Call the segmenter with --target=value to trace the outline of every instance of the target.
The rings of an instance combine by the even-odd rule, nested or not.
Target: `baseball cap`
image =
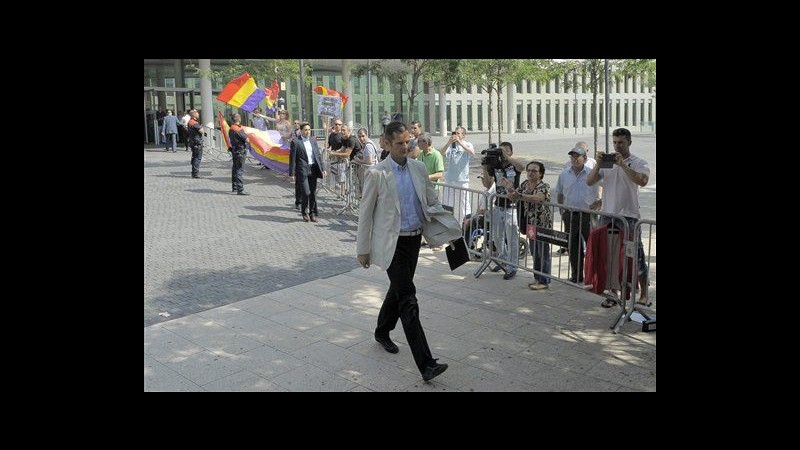
[[[574,148],[567,153],[569,154],[576,153],[579,155],[585,156],[586,154],[585,150],[581,147],[576,147]]]

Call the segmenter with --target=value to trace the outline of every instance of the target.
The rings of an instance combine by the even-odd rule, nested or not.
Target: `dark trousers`
[[[417,263],[422,235],[416,236],[402,236],[398,238],[396,250],[387,272],[390,282],[390,286],[379,313],[375,335],[382,337],[388,337],[391,330],[395,328],[399,319],[402,323],[405,335],[415,361],[420,373],[424,373],[425,367],[435,363],[428,345],[419,317],[419,309],[413,279]]]
[[[245,151],[243,150],[233,151],[232,166],[232,190],[239,192],[244,189],[243,184],[243,166],[245,158]]]
[[[166,133],[165,136],[166,141],[165,142],[165,150],[168,151],[171,149],[174,153],[176,150],[176,143],[177,135],[174,133]]]
[[[590,213],[570,212],[563,216],[565,225],[569,232],[569,257],[571,269],[571,277],[579,282],[584,280],[584,266],[585,244],[588,239],[590,231]]]
[[[318,215],[317,204],[315,195],[317,184],[317,175],[316,170],[311,170],[309,175],[305,177],[296,177],[296,190],[300,189],[301,193],[301,211],[304,215],[308,212],[315,215]],[[299,183],[299,188],[297,186]]]
[[[192,176],[198,176],[200,169],[200,163],[202,159],[203,150],[202,143],[198,144],[192,144],[191,147],[192,151],[191,164],[192,172]]]
[[[303,184],[295,182],[295,205],[299,206],[302,202],[302,194],[303,190],[302,185]]]

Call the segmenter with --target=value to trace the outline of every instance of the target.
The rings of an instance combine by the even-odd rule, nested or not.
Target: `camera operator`
[[[504,279],[508,280],[514,277],[517,271],[519,255],[519,237],[515,211],[514,202],[506,198],[497,197],[491,220],[491,238],[500,259],[512,261],[516,263],[497,267],[493,271],[501,269],[505,271]],[[519,187],[521,173],[524,169],[524,164],[513,157],[513,145],[508,142],[502,142],[499,147],[490,146],[490,148],[481,152],[484,156],[481,162],[483,172],[482,183],[488,190],[494,180],[497,195],[505,195]]]
[[[442,204],[453,208],[454,216],[459,223],[463,222],[464,217],[471,213],[471,206],[469,200],[469,193],[465,189],[469,189],[469,167],[470,157],[476,155],[472,144],[464,139],[466,132],[463,127],[457,126],[455,130],[442,149],[440,150],[443,154],[446,164],[444,179],[445,184],[463,188],[458,190],[445,186],[443,192],[443,199]]]

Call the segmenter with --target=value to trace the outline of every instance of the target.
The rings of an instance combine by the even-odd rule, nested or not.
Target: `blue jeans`
[[[529,247],[534,260],[534,269],[549,275],[551,272],[551,263],[550,246],[548,243],[541,241],[529,239]],[[545,275],[534,274],[534,278],[539,284],[550,285],[550,277],[544,276]]]

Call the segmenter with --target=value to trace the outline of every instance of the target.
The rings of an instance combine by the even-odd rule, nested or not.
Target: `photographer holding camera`
[[[491,220],[491,238],[501,260],[512,261],[516,263],[497,267],[492,271],[504,270],[505,274],[503,278],[507,281],[516,275],[519,256],[518,248],[519,242],[518,226],[513,201],[507,198],[497,197]],[[498,195],[505,195],[519,187],[521,173],[524,169],[524,164],[513,157],[513,145],[508,142],[502,142],[499,147],[491,144],[489,148],[481,152],[484,156],[481,162],[483,172],[482,183],[489,190],[493,181]]]
[[[469,202],[469,194],[465,189],[469,189],[469,167],[470,157],[475,155],[473,145],[464,139],[466,132],[462,126],[457,127],[441,150],[443,154],[446,164],[444,179],[445,184],[463,188],[458,191],[447,186],[443,189],[443,204],[453,208],[454,215],[458,222],[462,223],[465,216],[471,213],[471,206]]]

